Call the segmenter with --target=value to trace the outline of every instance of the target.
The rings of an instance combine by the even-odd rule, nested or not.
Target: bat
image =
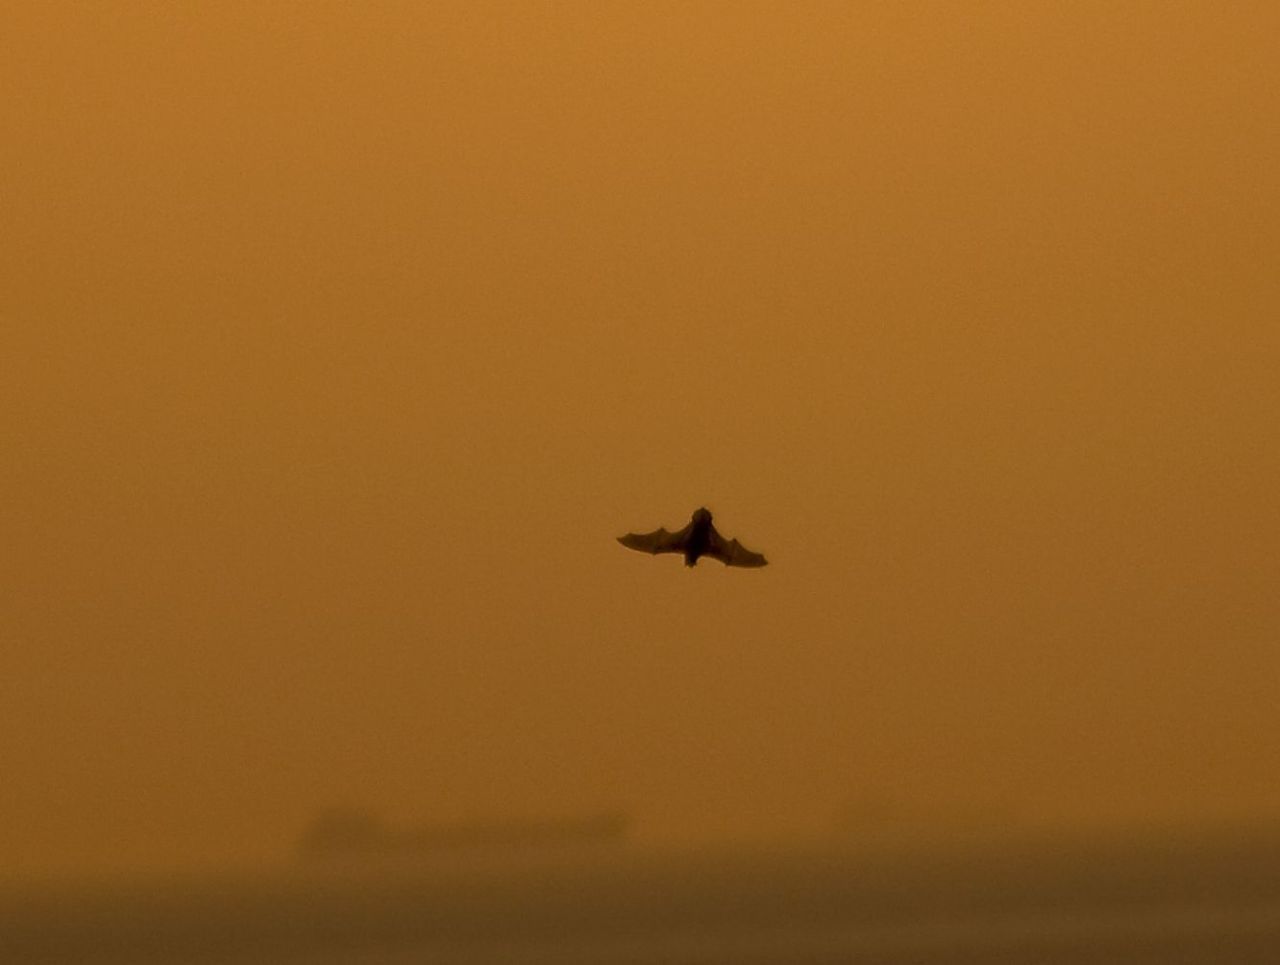
[[[663,528],[644,534],[629,533],[617,539],[624,547],[653,554],[668,553],[684,553],[686,567],[695,566],[699,558],[705,555],[719,560],[727,566],[758,567],[768,565],[764,556],[746,549],[736,539],[727,540],[712,526],[712,513],[704,507],[695,511],[689,524],[674,534]]]

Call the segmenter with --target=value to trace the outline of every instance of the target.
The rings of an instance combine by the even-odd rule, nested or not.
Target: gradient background
[[[354,803],[401,822],[626,808],[646,840],[824,835],[859,808],[946,822],[952,813],[1002,813],[1033,823],[1220,821],[1280,814],[1280,177],[1280,12],[1274,3],[468,3],[4,3],[0,74],[0,867],[17,873],[278,861],[318,808]],[[616,534],[683,523],[699,504],[772,566],[752,572],[626,552]]]

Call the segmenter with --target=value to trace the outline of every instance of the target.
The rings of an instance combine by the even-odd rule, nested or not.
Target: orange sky
[[[943,814],[951,806],[1008,809],[1035,821],[1213,817],[1280,811],[1280,180],[1280,11],[1267,3],[467,3],[9,4],[0,45],[0,771],[0,867],[16,871],[272,860],[320,807],[350,802],[403,821],[626,808],[652,838],[822,833],[859,801]],[[625,552],[615,535],[684,521],[700,505],[772,565],[756,572]]]

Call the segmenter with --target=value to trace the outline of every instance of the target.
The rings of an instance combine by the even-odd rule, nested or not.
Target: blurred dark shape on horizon
[[[336,808],[321,813],[303,834],[298,844],[298,854],[305,859],[376,860],[416,860],[443,853],[478,852],[503,855],[607,845],[623,842],[631,821],[620,812],[537,819],[493,819],[432,825],[400,827],[389,825],[372,812],[353,808]]]
[[[1132,965],[1273,965],[1280,950],[1280,826],[1251,829],[1196,829],[1046,835],[998,846],[945,846],[871,852],[826,846],[678,851],[599,849],[582,862],[485,865],[479,872],[462,862],[423,863],[384,873],[380,865],[358,874],[324,864],[241,878],[176,879],[0,891],[0,959],[25,963],[215,963],[233,965],[289,960],[328,965],[429,961],[445,963],[626,962],[715,965],[794,962],[890,965],[1081,965],[1104,962]],[[317,823],[338,840],[397,838],[367,813],[347,812]]]

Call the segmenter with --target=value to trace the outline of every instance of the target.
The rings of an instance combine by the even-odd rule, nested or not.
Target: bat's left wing
[[[684,552],[687,538],[692,530],[692,523],[676,533],[672,533],[662,528],[650,533],[644,534],[629,533],[617,538],[622,545],[635,550],[654,554]]]
[[[748,550],[735,539],[726,541],[712,525],[709,532],[709,542],[705,555],[712,557],[719,560],[728,566],[749,567],[761,567],[767,565],[767,561],[763,555]]]

